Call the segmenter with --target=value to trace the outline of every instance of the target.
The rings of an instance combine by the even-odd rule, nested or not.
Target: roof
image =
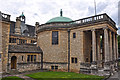
[[[42,53],[42,51],[40,47],[38,47],[34,44],[22,44],[18,45],[9,45],[9,47],[8,52],[11,53]]]
[[[34,35],[35,37],[35,26],[30,25],[26,24],[22,27],[26,26],[25,27],[27,28],[28,32],[29,35],[33,37]],[[11,22],[10,27],[10,34],[14,34],[15,32],[15,23],[17,23],[13,21],[9,21]]]
[[[73,20],[67,17],[63,17],[63,12],[61,8],[60,13],[60,17],[57,17],[53,18],[46,22],[47,23],[55,23],[58,22],[56,23],[61,22],[69,22],[73,21]]]
[[[46,22],[48,23],[52,23],[55,22],[53,23],[58,22],[69,22],[74,21],[72,19],[65,17],[59,16],[61,17],[56,17],[51,19],[48,21]]]

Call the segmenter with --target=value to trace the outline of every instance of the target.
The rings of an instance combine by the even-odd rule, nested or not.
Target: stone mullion
[[[109,61],[109,49],[108,36],[108,31],[106,27],[104,30],[104,48],[105,58],[105,62]]]
[[[92,30],[92,55],[93,59],[92,57],[93,61],[92,59],[93,62],[96,61],[96,35],[95,30]]]

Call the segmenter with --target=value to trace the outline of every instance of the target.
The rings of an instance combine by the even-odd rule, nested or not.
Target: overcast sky
[[[94,15],[94,0],[0,0],[0,11],[2,11],[4,13],[10,14],[11,16],[11,20],[14,21],[16,20],[16,16],[17,18],[23,11],[26,18],[26,23],[31,25],[35,25],[35,22],[41,22],[39,23],[43,24],[49,20],[50,19],[54,17],[60,16],[60,9],[63,9],[63,15],[64,17],[68,17],[72,19],[73,20],[81,19],[82,18],[92,16]],[[96,0],[97,10],[97,14],[106,13],[117,23],[118,21],[117,17],[118,13],[118,1],[120,0]]]

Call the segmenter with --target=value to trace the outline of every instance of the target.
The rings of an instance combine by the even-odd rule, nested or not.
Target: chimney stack
[[[20,28],[21,21],[20,17],[16,17],[16,21],[15,28],[15,34],[21,35],[21,26]]]

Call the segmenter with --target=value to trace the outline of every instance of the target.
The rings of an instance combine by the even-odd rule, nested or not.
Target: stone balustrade
[[[0,12],[0,14],[2,17],[2,21],[10,21],[10,17],[11,15],[3,13]]]
[[[106,13],[98,15],[97,15],[85,18],[76,20],[68,23],[50,23],[42,24],[37,27],[37,30],[41,29],[45,27],[58,26],[64,26],[68,27],[73,26],[78,26],[79,25],[80,26],[85,25],[92,24],[100,22],[105,22],[106,21],[107,22],[114,27],[115,27],[116,24],[115,23]]]

